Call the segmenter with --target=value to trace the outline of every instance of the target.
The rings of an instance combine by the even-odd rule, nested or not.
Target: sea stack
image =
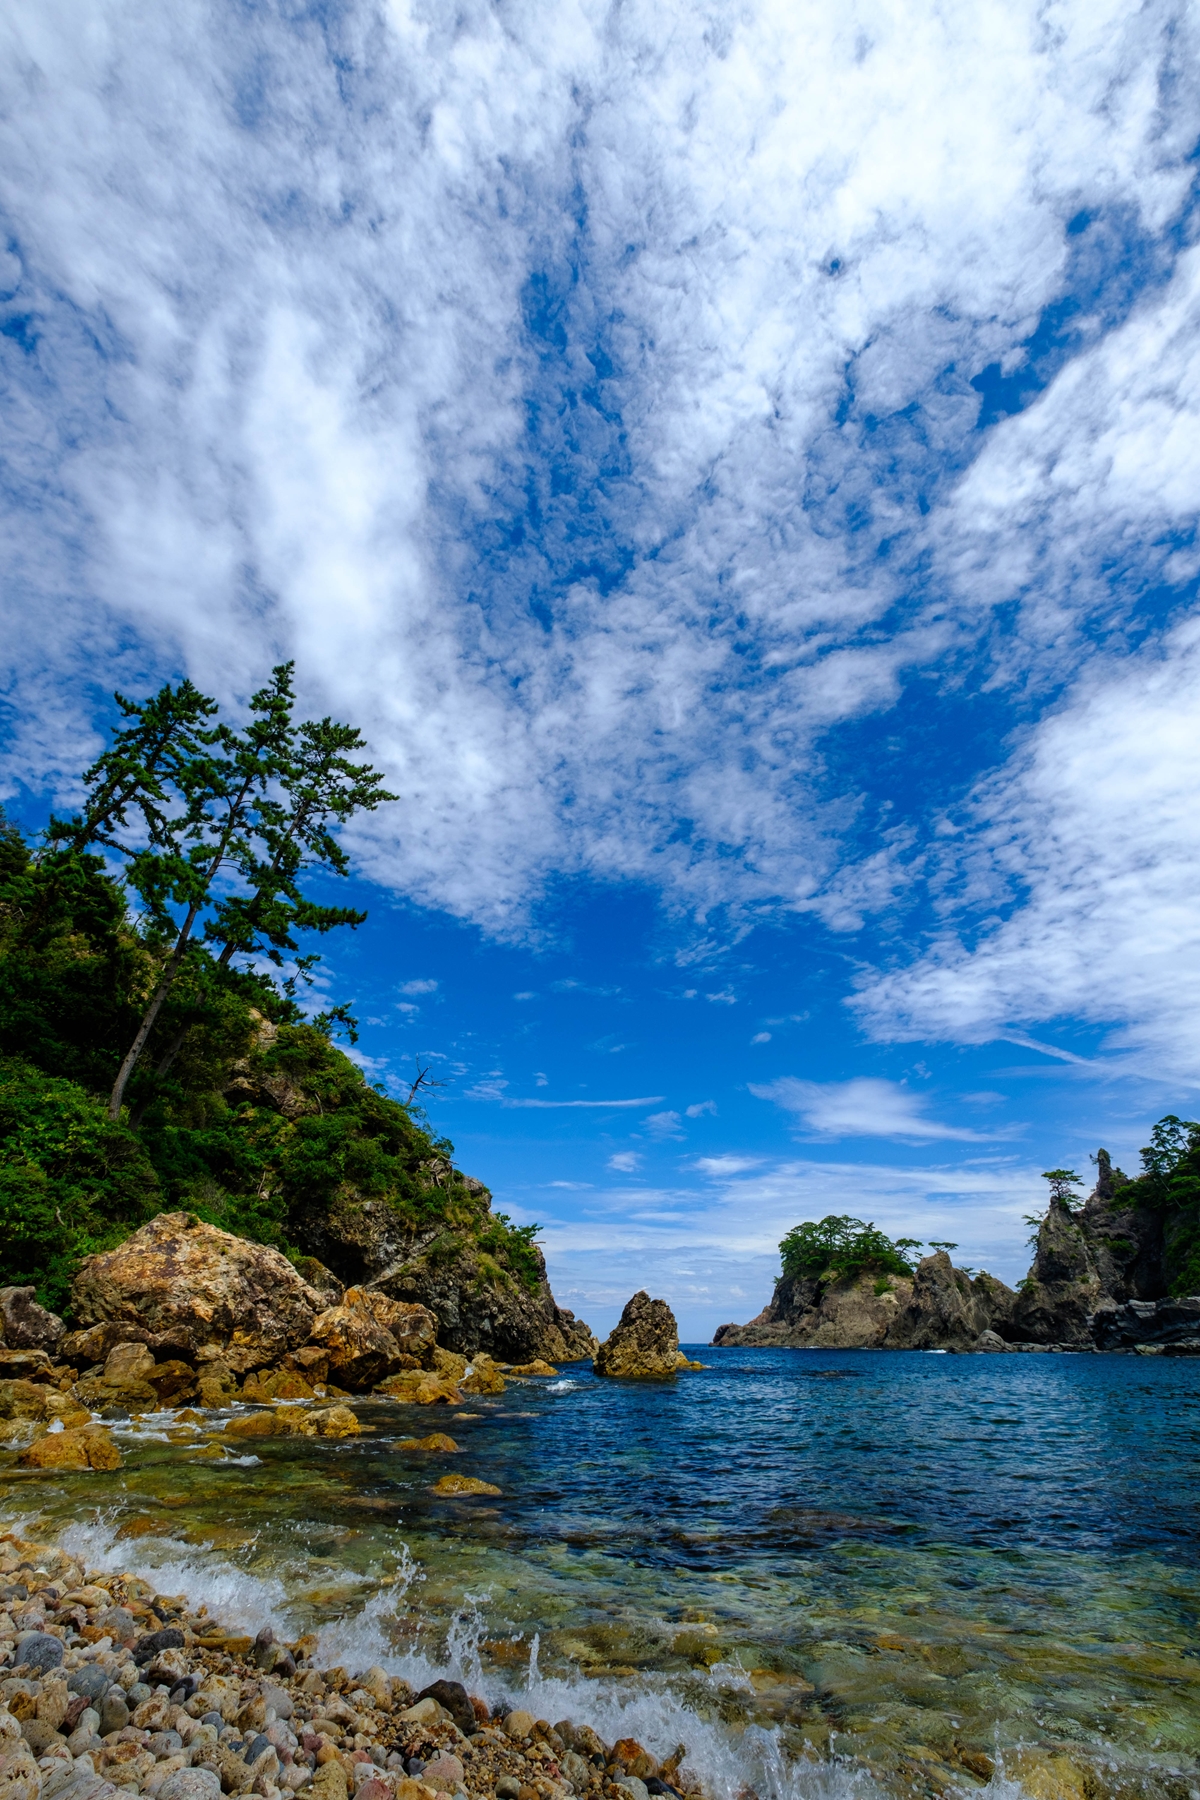
[[[645,1291],[638,1291],[626,1305],[618,1324],[595,1354],[593,1366],[597,1375],[629,1379],[673,1380],[680,1363],[677,1323],[671,1309],[663,1299],[652,1299]]]

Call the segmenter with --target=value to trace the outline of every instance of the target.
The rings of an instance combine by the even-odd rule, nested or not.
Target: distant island
[[[768,1306],[748,1324],[722,1324],[713,1338],[714,1346],[973,1351],[1122,1350],[1150,1354],[1200,1354],[1200,1125],[1169,1115],[1155,1126],[1140,1175],[1131,1180],[1099,1149],[1095,1188],[1081,1205],[1074,1191],[1081,1185],[1071,1170],[1050,1170],[1051,1194],[1044,1216],[1029,1221],[1036,1229],[1033,1265],[1015,1290],[988,1273],[953,1265],[954,1243],[929,1244],[930,1253],[917,1260],[918,1240],[895,1240],[856,1219],[836,1215],[795,1227],[781,1243],[783,1268]]]

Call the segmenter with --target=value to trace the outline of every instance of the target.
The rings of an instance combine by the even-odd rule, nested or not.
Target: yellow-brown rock
[[[252,1372],[244,1380],[240,1396],[247,1402],[262,1403],[274,1400],[304,1400],[314,1398],[314,1389],[301,1373],[294,1369],[277,1369]]]
[[[303,1416],[305,1435],[329,1438],[339,1438],[362,1433],[362,1425],[351,1409],[340,1404],[329,1408],[313,1411]]]
[[[21,1466],[39,1468],[109,1470],[120,1468],[123,1459],[120,1451],[108,1432],[97,1426],[90,1425],[74,1429],[48,1433],[37,1440],[20,1454],[18,1461]]]
[[[276,1362],[290,1349],[305,1341],[324,1302],[279,1252],[222,1231],[184,1212],[159,1215],[114,1250],[85,1258],[73,1283],[72,1308],[85,1327],[111,1321],[135,1326],[192,1354],[207,1346],[218,1346],[228,1367],[238,1372]]]
[[[66,1427],[85,1423],[90,1414],[73,1396],[40,1382],[14,1380],[0,1382],[0,1419],[7,1422],[30,1421],[45,1424],[59,1419]]]
[[[322,1312],[311,1327],[310,1344],[328,1353],[329,1379],[352,1392],[369,1389],[400,1367],[401,1354],[395,1338],[376,1318],[368,1306],[343,1303]]]
[[[432,1485],[432,1491],[441,1495],[499,1495],[502,1491],[499,1487],[476,1478],[455,1474],[446,1474]]]
[[[506,1387],[505,1378],[489,1362],[481,1366],[477,1365],[460,1381],[459,1386],[463,1394],[502,1394]]]
[[[410,1438],[401,1440],[396,1444],[398,1449],[420,1450],[433,1452],[456,1453],[460,1448],[452,1437],[444,1433],[433,1433],[423,1438]]]
[[[436,1403],[461,1404],[463,1396],[453,1383],[430,1371],[404,1370],[377,1384],[375,1391],[387,1397],[404,1402],[424,1405]]]
[[[509,1372],[513,1375],[547,1377],[557,1376],[560,1372],[555,1366],[541,1359],[536,1359],[527,1363],[512,1366]]]
[[[429,1368],[447,1380],[458,1382],[462,1379],[470,1365],[467,1357],[459,1353],[434,1345],[426,1359]]]
[[[678,1332],[673,1314],[665,1301],[651,1298],[645,1291],[639,1291],[628,1302],[616,1327],[594,1356],[594,1368],[597,1375],[630,1379],[674,1379],[678,1365]]]

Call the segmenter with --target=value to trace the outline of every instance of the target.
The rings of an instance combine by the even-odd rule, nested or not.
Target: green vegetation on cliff
[[[1141,1150],[1142,1174],[1116,1189],[1114,1204],[1120,1207],[1146,1209],[1161,1219],[1164,1287],[1167,1294],[1180,1296],[1200,1293],[1200,1123],[1166,1114],[1151,1130],[1151,1143]]]
[[[213,848],[208,824],[197,824],[190,840],[174,829],[180,820],[198,819],[195,797],[201,777],[182,754],[172,776],[164,756],[146,773],[147,750],[105,758],[89,775],[89,807],[32,846],[0,815],[0,1285],[33,1282],[43,1303],[61,1308],[80,1257],[120,1241],[161,1210],[184,1208],[219,1226],[299,1255],[329,1209],[382,1201],[411,1234],[470,1235],[498,1272],[535,1286],[540,1269],[533,1233],[489,1212],[487,1191],[452,1168],[452,1144],[430,1133],[421,1113],[370,1084],[330,1037],[346,1009],[306,1022],[294,990],[316,959],[297,955],[293,932],[361,924],[364,914],[308,904],[298,885],[306,862],[344,873],[345,860],[328,829],[379,789],[362,764],[329,802],[329,752],[357,743],[357,734],[329,723],[292,727],[287,671],[276,671],[273,761],[242,771],[259,810],[242,805],[236,851],[220,889],[189,872],[191,851]],[[236,966],[235,953],[285,962],[294,973],[274,979]],[[141,709],[124,704],[139,725],[174,716],[161,695]],[[125,834],[125,816],[139,811],[158,825]],[[197,695],[188,716],[212,717],[212,703]],[[126,1077],[118,1116],[109,1116],[122,1069]],[[289,741],[297,758],[290,770],[282,764]]]
[[[880,1276],[913,1274],[913,1264],[907,1253],[919,1247],[920,1241],[906,1238],[893,1241],[874,1225],[846,1215],[828,1215],[820,1221],[808,1221],[792,1228],[780,1243],[783,1278],[838,1279],[853,1277],[868,1269]]]

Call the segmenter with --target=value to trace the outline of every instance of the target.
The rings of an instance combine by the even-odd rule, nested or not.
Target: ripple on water
[[[1200,1426],[1200,1364],[1124,1358],[975,1358],[739,1351],[736,1359],[706,1349],[707,1367],[665,1387],[597,1382],[585,1367],[554,1383],[513,1385],[505,1405],[455,1417],[456,1468],[496,1483],[500,1498],[447,1500],[431,1490],[446,1461],[396,1441],[429,1430],[427,1411],[356,1401],[370,1433],[357,1440],[262,1439],[254,1456],[210,1454],[203,1429],[156,1421],[123,1435],[125,1468],[61,1480],[7,1468],[7,1515],[57,1530],[90,1566],[151,1568],[161,1590],[188,1593],[243,1629],[319,1630],[322,1657],[358,1668],[375,1661],[424,1685],[436,1670],[454,1672],[493,1699],[524,1693],[541,1717],[585,1716],[613,1736],[632,1732],[663,1752],[682,1738],[719,1792],[814,1796],[880,1787],[899,1795],[987,1787],[993,1800],[1016,1796],[1018,1776],[1037,1800],[1080,1800],[1123,1790],[1184,1800],[1195,1787],[1200,1700],[1195,1444]]]

